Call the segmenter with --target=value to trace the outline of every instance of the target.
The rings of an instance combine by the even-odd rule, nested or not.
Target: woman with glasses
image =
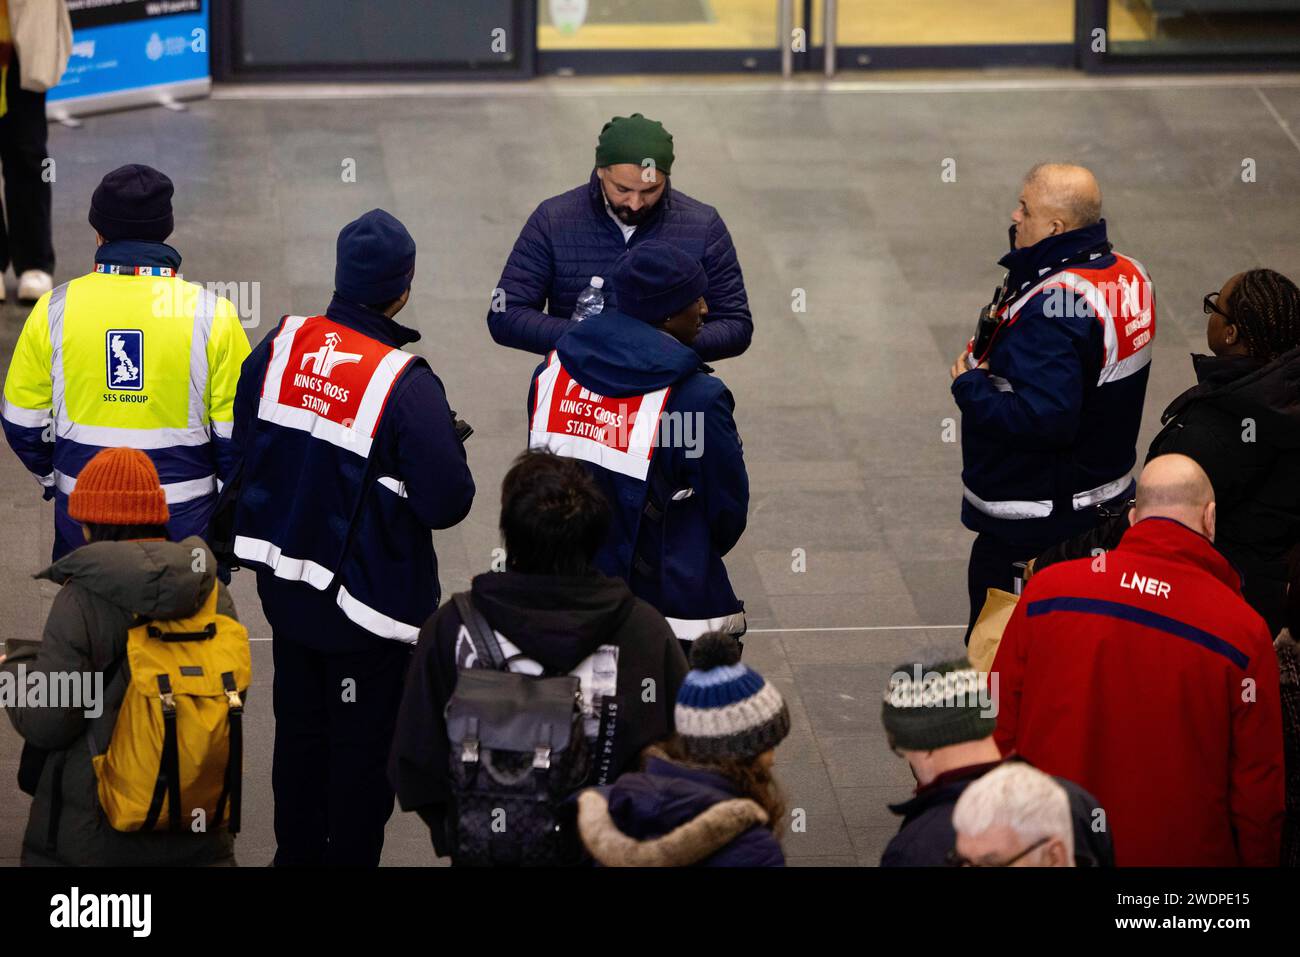
[[[1203,297],[1203,309],[1208,318],[1206,336],[1211,355],[1192,356],[1197,384],[1176,398],[1161,415],[1162,429],[1151,444],[1147,459],[1169,452],[1191,456],[1208,473],[1215,491],[1218,520],[1215,543],[1243,576],[1243,597],[1267,622],[1273,635],[1281,630],[1288,574],[1287,555],[1300,541],[1300,287],[1272,269],[1253,269],[1230,277],[1219,290]],[[1034,572],[1058,561],[1092,555],[1095,548],[1111,549],[1127,527],[1127,516],[1120,513],[1093,532],[1052,548],[1034,561]]]

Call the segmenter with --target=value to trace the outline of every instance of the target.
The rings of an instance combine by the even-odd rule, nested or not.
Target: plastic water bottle
[[[603,290],[604,280],[598,276],[592,276],[590,283],[578,297],[576,301],[574,310],[571,318],[576,321],[580,321],[598,314],[603,310],[604,302]]]

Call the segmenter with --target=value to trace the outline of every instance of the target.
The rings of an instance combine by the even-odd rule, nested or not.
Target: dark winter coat
[[[608,780],[635,766],[643,749],[673,733],[672,715],[677,693],[687,670],[687,663],[664,618],[651,606],[632,595],[623,581],[600,576],[572,577],[501,572],[477,575],[471,587],[474,604],[498,635],[517,647],[519,652],[552,673],[571,673],[603,644],[618,648],[615,696],[618,706]],[[444,714],[471,646],[454,602],[448,601],[423,627],[407,677],[389,762],[389,775],[403,810],[417,811],[430,827],[435,850],[441,857],[449,854],[442,829],[450,795],[448,738]]]
[[[708,624],[743,612],[743,604],[733,591],[723,559],[740,539],[747,522],[749,488],[741,441],[734,419],[734,400],[728,389],[690,349],[661,331],[612,309],[579,325],[564,337],[555,351],[565,371],[582,387],[608,397],[638,396],[660,389],[669,389],[662,421],[678,421],[692,427],[694,447],[673,439],[672,430],[661,427],[646,481],[591,462],[586,463],[612,505],[613,519],[607,540],[595,563],[606,574],[630,581],[634,592],[662,611],[682,638],[691,639],[718,626]],[[535,372],[528,399],[530,422],[536,410],[538,378],[547,367],[546,361]]]
[[[273,528],[277,546],[296,558],[316,558],[312,550],[329,540],[316,532],[322,525],[348,542],[329,588],[320,592],[305,582],[281,578],[257,563],[258,587],[265,614],[277,636],[301,642],[322,653],[366,652],[382,640],[349,620],[339,608],[336,595],[341,584],[366,604],[395,619],[413,641],[416,627],[437,609],[440,597],[437,559],[430,531],[452,527],[464,519],[472,505],[476,487],[440,380],[421,357],[411,362],[394,383],[366,458],[298,430],[261,419],[258,414],[261,394],[279,327],[271,330],[243,364],[234,407],[233,443],[235,448],[238,494],[234,533],[262,538]],[[420,334],[375,311],[334,296],[325,313],[330,320],[393,348],[402,348],[420,339]],[[361,502],[354,512],[342,511],[353,484],[362,483]]]
[[[586,849],[601,866],[676,867],[783,867],[785,863],[780,844],[768,826],[768,815],[754,800],[741,796],[736,787],[720,773],[706,768],[679,764],[652,750],[643,772],[624,775],[611,788],[587,790],[579,798],[579,828]]]
[[[948,854],[955,846],[956,836],[951,815],[958,800],[969,785],[1003,762],[991,762],[956,769],[942,774],[929,784],[919,788],[910,800],[889,806],[890,810],[903,818],[899,831],[887,846],[881,860],[883,867],[909,866],[913,867],[942,866],[948,863]],[[1066,779],[1055,778],[1068,792],[1074,827],[1074,854],[1077,867],[1114,866],[1113,846],[1108,832],[1094,830],[1099,802],[1084,789]]]
[[[103,542],[81,546],[36,576],[63,584],[53,601],[41,642],[11,643],[2,670],[13,672],[24,664],[28,673],[101,672],[122,661],[103,688],[103,714],[88,719],[81,708],[26,707],[5,709],[26,744],[47,751],[23,840],[22,861],[26,865],[159,866],[234,864],[233,839],[224,827],[206,833],[118,832],[109,825],[99,804],[89,734],[106,747],[130,676],[125,657],[128,630],[144,617],[167,620],[186,617],[197,612],[213,587],[218,587],[218,612],[233,618],[236,614],[232,599],[216,578],[216,562],[200,538],[190,537],[179,543],[159,541]],[[202,549],[206,557],[203,571],[195,572],[195,549]]]
[[[626,243],[619,225],[610,217],[595,169],[586,184],[542,202],[530,216],[513,247],[498,284],[505,297],[505,309],[488,311],[488,328],[497,343],[541,354],[549,352],[572,325],[571,318],[577,298],[595,275],[605,279],[606,310],[617,304],[617,293],[611,281],[613,265],[627,249],[649,239],[668,242],[701,261],[708,276],[708,317],[693,348],[706,362],[738,355],[749,347],[753,326],[742,274],[729,231],[716,209],[667,186],[658,204]]]
[[[1269,362],[1249,357],[1192,356],[1198,383],[1174,400],[1162,414],[1164,427],[1151,444],[1147,458],[1176,452],[1193,458],[1207,473],[1215,490],[1217,520],[1215,544],[1243,576],[1243,597],[1266,620],[1273,635],[1282,628],[1288,552],[1300,542],[1300,348]],[[1127,528],[1127,516],[1118,515],[1094,531],[1050,549],[1035,564],[1036,571],[1058,561],[1090,555],[1095,548],[1113,549]]]
[[[961,518],[967,528],[1034,553],[1049,543],[1077,535],[1097,523],[1091,505],[1124,495],[1135,459],[1155,330],[1155,302],[1141,264],[1108,250],[1105,220],[1013,250],[1001,259],[1013,303],[999,315],[1018,309],[994,335],[985,358],[989,368],[964,371],[952,382],[951,391],[961,412],[964,499]],[[1124,276],[1138,276],[1148,304],[1142,316],[1131,319],[1126,297],[1114,293]]]

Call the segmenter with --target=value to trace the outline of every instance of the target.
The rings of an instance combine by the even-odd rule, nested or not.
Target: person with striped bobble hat
[[[588,789],[579,796],[579,830],[588,853],[602,866],[707,867],[784,867],[779,835],[785,818],[784,800],[772,773],[775,749],[790,731],[790,712],[780,692],[752,668],[740,663],[740,646],[735,637],[716,631],[697,638],[692,649],[690,670],[679,691],[674,714],[676,733],[667,742],[646,750],[644,771],[622,775],[610,788]]]

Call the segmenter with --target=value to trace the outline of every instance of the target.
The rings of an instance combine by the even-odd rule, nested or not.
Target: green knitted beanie
[[[622,164],[646,165],[646,160],[652,160],[655,168],[665,175],[670,175],[674,158],[673,139],[660,122],[648,119],[638,112],[629,117],[615,117],[603,126],[596,149],[595,162],[598,167]]]

